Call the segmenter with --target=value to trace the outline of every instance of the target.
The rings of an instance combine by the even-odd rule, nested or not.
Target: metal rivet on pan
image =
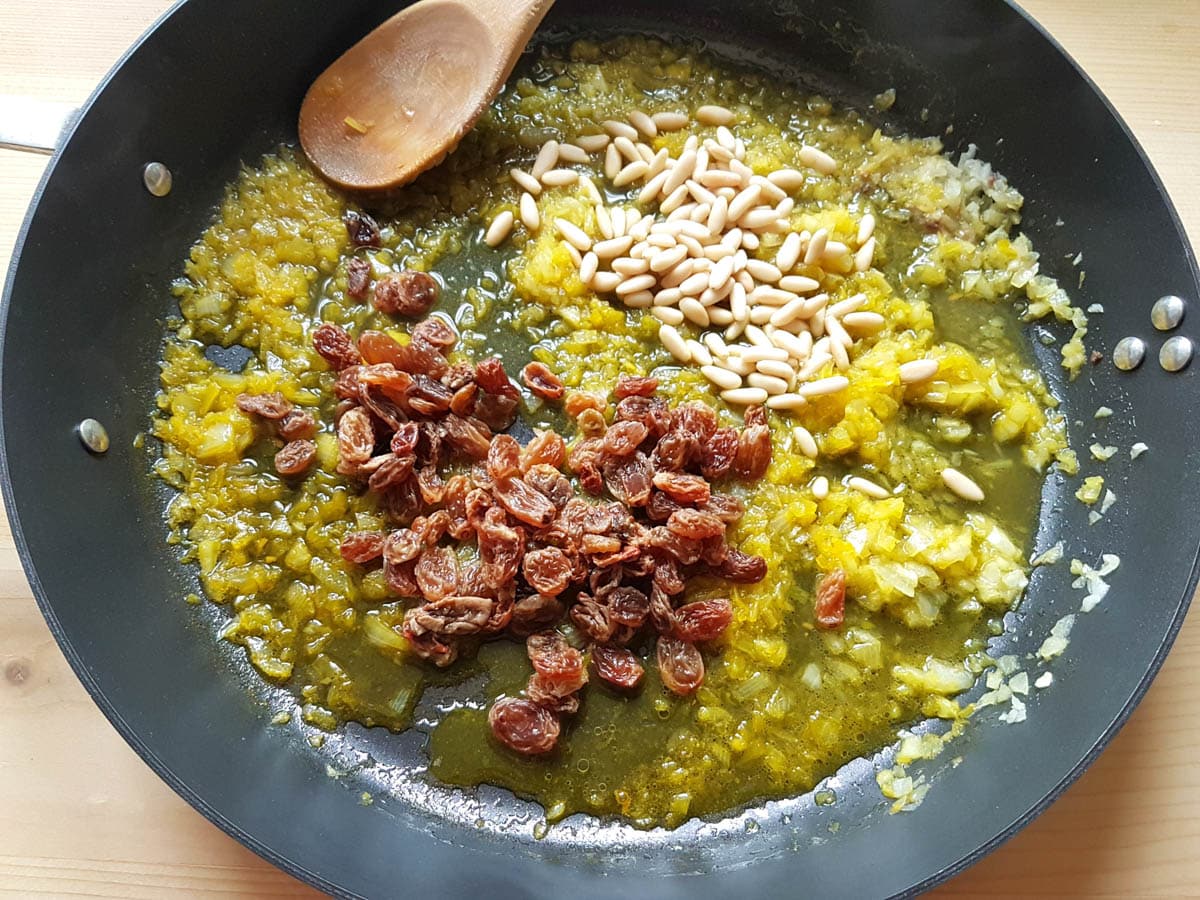
[[[143,181],[146,188],[151,194],[157,197],[165,197],[172,189],[172,175],[169,169],[163,164],[159,162],[148,162],[143,169]]]
[[[1159,353],[1160,366],[1167,371],[1176,372],[1185,368],[1189,363],[1193,355],[1194,350],[1192,342],[1188,338],[1181,336],[1174,336],[1165,341]]]
[[[109,437],[105,428],[100,422],[92,418],[87,418],[80,422],[77,430],[81,441],[88,450],[97,454],[104,454],[109,448],[110,444]]]
[[[1151,322],[1158,331],[1168,331],[1177,327],[1182,321],[1185,311],[1185,304],[1182,298],[1174,295],[1167,295],[1158,299],[1153,305],[1151,312]]]
[[[1140,366],[1145,356],[1146,346],[1143,340],[1137,337],[1130,336],[1121,339],[1115,346],[1112,356],[1114,365],[1122,371],[1131,371]]]

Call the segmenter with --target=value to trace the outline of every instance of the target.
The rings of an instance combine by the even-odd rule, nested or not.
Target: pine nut
[[[722,391],[720,396],[727,402],[736,405],[744,406],[749,405],[760,405],[766,402],[769,396],[766,390],[756,387],[744,387]]]
[[[599,271],[595,274],[591,281],[591,286],[594,291],[598,293],[612,293],[622,282],[622,276],[616,273]]]
[[[639,110],[635,110],[628,113],[628,118],[631,124],[640,132],[648,138],[652,138],[657,135],[658,129],[655,123],[651,117],[645,113]]]
[[[746,379],[748,384],[753,387],[758,387],[763,389],[770,395],[777,395],[787,392],[789,384],[786,380],[771,376],[756,371],[749,374]]]
[[[857,234],[856,241],[861,247],[874,233],[876,222],[874,215],[867,213],[860,221],[859,228]]]
[[[791,232],[786,237],[776,256],[776,267],[783,272],[788,272],[795,266],[799,259],[801,250],[801,239],[799,233]]]
[[[523,224],[530,232],[537,231],[540,226],[540,216],[536,201],[531,193],[526,192],[522,194],[519,204],[520,217]]]
[[[684,320],[683,314],[676,308],[667,306],[653,306],[650,313],[663,323],[675,326],[681,325]]]
[[[809,265],[815,264],[823,258],[824,251],[828,238],[829,233],[827,229],[821,227],[812,237],[809,243],[804,259],[805,263]]]
[[[510,210],[504,210],[493,219],[485,234],[484,240],[490,247],[496,247],[506,239],[514,224],[514,216]]]
[[[693,363],[702,366],[713,365],[713,358],[708,348],[696,340],[688,339],[686,343],[691,355]]]
[[[771,172],[765,177],[782,190],[790,192],[803,186],[806,179],[803,173],[793,169],[782,169]]]
[[[810,293],[819,289],[820,283],[816,280],[805,276],[787,275],[780,278],[778,285],[782,289],[790,291],[797,294],[805,294]]]
[[[558,160],[558,141],[551,140],[546,142],[538,152],[530,171],[532,177],[540,180],[543,175],[554,167]]]
[[[612,120],[607,120],[602,123],[602,126],[607,133],[614,137],[622,136],[633,142],[638,138],[638,132],[634,127],[624,122]]]
[[[710,323],[710,319],[705,306],[693,297],[685,297],[679,301],[678,307],[687,319],[702,327],[707,327]]]
[[[951,467],[942,469],[941,476],[946,486],[954,493],[961,498],[973,502],[980,502],[984,500],[985,494],[978,484],[961,472]]]
[[[829,482],[826,476],[819,476],[812,481],[811,487],[814,498],[820,501],[828,498],[829,488]]]
[[[595,153],[605,149],[609,143],[611,139],[607,134],[583,135],[575,139],[575,144],[588,153]]]
[[[788,363],[773,359],[765,359],[757,362],[756,367],[758,371],[764,374],[782,379],[789,382],[795,375],[794,371]]]
[[[659,340],[668,351],[681,363],[686,363],[690,361],[690,353],[683,338],[677,329],[673,325],[663,324],[659,330]]]
[[[622,163],[621,154],[614,145],[610,143],[607,148],[605,153],[604,174],[610,181],[615,178],[621,169]]]
[[[863,272],[871,268],[873,262],[876,245],[876,238],[872,236],[863,244],[855,254],[854,259],[854,264],[856,271]]]
[[[705,105],[698,108],[695,113],[696,120],[704,125],[714,126],[727,125],[733,121],[734,115],[732,111],[717,105]]]
[[[609,267],[614,271],[626,277],[639,276],[649,271],[649,262],[644,259],[637,259],[630,257],[620,257],[612,260]]]
[[[803,426],[798,425],[793,428],[793,436],[798,447],[805,456],[811,459],[815,459],[818,455],[819,450],[816,442],[813,436],[809,430]]]
[[[713,365],[708,365],[701,368],[701,372],[709,381],[722,390],[733,390],[742,386],[742,377],[728,369]]]
[[[521,189],[536,197],[542,190],[542,186],[540,182],[531,175],[518,168],[512,168],[510,171],[510,177]]]
[[[791,392],[787,392],[770,397],[765,404],[768,408],[780,410],[793,410],[807,405],[807,400],[799,394]]]
[[[899,368],[900,383],[911,384],[926,381],[932,378],[937,372],[939,368],[938,360],[925,358],[904,363]]]
[[[590,249],[592,242],[589,236],[580,228],[567,220],[557,217],[554,222],[556,228],[565,240],[582,252]]]
[[[875,334],[885,326],[885,320],[882,315],[872,312],[852,312],[842,317],[841,323],[846,329],[863,334]]]
[[[584,255],[579,271],[579,278],[586,284],[590,282],[597,272],[598,268],[598,258],[595,252],[590,251]]]
[[[890,492],[880,485],[867,479],[857,476],[853,476],[847,480],[847,486],[864,494],[874,499],[885,499],[891,496]]]
[[[619,296],[623,296],[637,292],[646,290],[654,286],[655,282],[654,276],[649,274],[639,274],[625,280],[617,287],[615,292]]]
[[[632,183],[645,175],[648,171],[648,164],[644,161],[639,159],[638,161],[630,163],[623,168],[618,173],[612,180],[614,187],[622,187]]]
[[[667,132],[678,131],[688,124],[689,118],[686,113],[666,111],[653,114],[650,118],[659,131]]]
[[[836,161],[826,153],[816,148],[809,146],[803,146],[798,155],[799,161],[804,165],[814,169],[823,175],[831,175],[836,171],[837,167]]]
[[[849,386],[849,380],[844,376],[838,375],[807,382],[798,388],[797,392],[808,398],[827,395],[840,392]]]

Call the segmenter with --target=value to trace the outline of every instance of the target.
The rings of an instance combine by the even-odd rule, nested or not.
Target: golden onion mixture
[[[242,171],[193,249],[175,289],[181,312],[165,344],[153,431],[162,448],[153,470],[178,492],[168,511],[170,539],[198,569],[206,597],[228,613],[219,638],[241,645],[263,678],[290,691],[304,724],[328,731],[347,719],[397,730],[408,727],[425,686],[463,684],[460,701],[432,715],[429,773],[446,784],[495,783],[543,803],[551,820],[577,810],[668,827],[757,799],[804,793],[847,761],[893,742],[900,727],[931,716],[959,726],[971,712],[955,700],[989,663],[984,648],[1027,585],[1029,547],[1043,476],[1051,463],[1074,475],[1062,414],[1032,359],[1021,322],[1052,315],[1075,326],[1061,356],[1072,375],[1082,366],[1084,319],[1052,280],[1038,273],[1037,253],[1017,230],[1022,196],[972,153],[952,162],[937,141],[881,130],[869,116],[721,62],[694,47],[631,38],[534,52],[454,154],[399,193],[383,216],[380,249],[351,247],[342,217],[354,202],[323,184],[296,150],[284,148]],[[556,218],[599,238],[594,196],[579,179],[539,191],[537,229],[521,226],[520,194],[509,169],[529,170],[544,143],[601,134],[605,120],[627,121],[631,111],[692,113],[708,104],[733,112],[728,128],[753,172],[801,171],[785,214],[793,228],[853,244],[864,216],[874,217],[874,253],[868,268],[796,269],[817,278],[830,303],[862,294],[859,311],[880,314],[883,326],[855,340],[844,372],[831,361],[817,377],[845,375],[847,386],[792,409],[768,410],[774,456],[764,479],[721,486],[746,505],[729,542],[768,561],[768,575],[756,585],[697,579],[685,598],[729,597],[734,615],[723,636],[704,647],[706,680],[690,697],[665,691],[651,662],[641,691],[629,696],[592,684],[552,754],[534,759],[515,754],[492,739],[485,710],[496,696],[518,694],[531,669],[521,643],[488,641],[444,671],[415,657],[398,627],[414,600],[392,595],[380,569],[344,562],[338,548],[347,532],[390,528],[373,495],[338,471],[333,371],[312,347],[311,333],[322,322],[387,331],[403,343],[412,323],[347,296],[347,261],[365,257],[375,278],[400,268],[434,272],[442,287],[436,310],[456,325],[464,360],[499,355],[514,376],[530,359],[542,362],[571,389],[609,394],[620,375],[654,375],[668,402],[700,401],[713,407],[724,424],[740,424],[744,407],[726,402],[695,363],[681,364],[662,343],[660,318],[586,285]],[[314,465],[303,479],[283,479],[271,466],[280,441],[236,406],[238,394],[276,392],[319,421]],[[839,569],[846,575],[845,622],[836,629],[816,627],[813,605],[817,578]],[[607,204],[654,213],[636,201],[643,183],[613,187],[599,152],[561,166],[590,174]],[[519,419],[573,438],[575,425],[553,404],[525,391]],[[717,130],[691,117],[684,127],[640,139],[678,158],[688,137],[712,138]],[[234,373],[208,360],[206,347],[236,344],[252,351],[246,368]],[[945,468],[965,473],[985,496],[973,503],[947,488]],[[773,262],[786,235],[767,231],[747,256]],[[921,382],[902,381],[901,364],[936,359],[936,374]],[[484,232],[507,210],[518,223],[491,247]],[[832,174],[802,164],[804,145],[837,161]],[[684,320],[679,336],[698,340],[706,330]],[[796,425],[813,437],[815,458],[801,447]],[[633,646],[652,661],[653,645]]]

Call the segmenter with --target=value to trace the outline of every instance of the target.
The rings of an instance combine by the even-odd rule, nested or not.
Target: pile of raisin
[[[521,375],[532,393],[551,402],[561,400],[578,429],[572,446],[553,431],[538,431],[524,447],[504,432],[514,420],[521,395],[498,359],[451,363],[447,356],[458,338],[446,321],[433,317],[414,326],[407,345],[375,330],[354,337],[333,324],[321,324],[312,335],[317,352],[336,370],[338,471],[374,494],[394,527],[385,532],[355,531],[346,535],[340,549],[347,563],[382,567],[387,585],[396,596],[417,600],[399,627],[416,655],[444,667],[482,640],[505,636],[524,639],[533,671],[522,696],[500,698],[489,713],[493,734],[502,744],[523,755],[550,752],[558,742],[562,716],[576,712],[590,673],[617,691],[637,690],[644,676],[642,651],[651,648],[664,685],[680,695],[692,694],[704,681],[704,662],[698,645],[721,636],[733,617],[733,606],[725,597],[684,602],[689,580],[703,575],[748,584],[766,576],[766,562],[728,545],[725,532],[744,512],[737,497],[713,489],[714,482],[762,477],[771,459],[771,442],[762,408],[747,409],[744,428],[721,427],[714,411],[700,402],[668,407],[652,378],[621,377],[610,398],[570,392],[544,364],[529,364]],[[569,622],[577,639],[571,644],[558,627]],[[468,544],[477,552],[459,557]]]

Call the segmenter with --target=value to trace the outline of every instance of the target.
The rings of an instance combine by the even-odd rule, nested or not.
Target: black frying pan
[[[4,493],[24,567],[51,628],[76,672],[121,734],[176,791],[239,841],[313,885],[347,895],[536,897],[841,895],[858,897],[915,892],[949,876],[1008,838],[1077,776],[1122,724],[1163,660],[1197,582],[1200,429],[1195,398],[1196,367],[1168,376],[1152,360],[1131,376],[1101,364],[1063,386],[1075,446],[1087,448],[1092,411],[1103,402],[1118,412],[1107,431],[1113,444],[1145,440],[1153,450],[1134,465],[1122,453],[1104,472],[1123,501],[1095,528],[1058,475],[1045,488],[1041,542],[1065,538],[1072,554],[1093,561],[1105,550],[1123,556],[1107,601],[1078,623],[1054,688],[1031,699],[1029,721],[1015,727],[980,721],[953,747],[962,765],[930,764],[935,787],[919,810],[888,817],[867,763],[851,764],[837,776],[838,804],[819,808],[809,797],[765,805],[722,823],[692,822],[671,833],[575,819],[534,840],[535,809],[494,788],[464,795],[430,787],[402,770],[421,761],[419,737],[348,727],[316,752],[295,732],[267,727],[267,699],[234,648],[220,648],[204,636],[214,610],[180,603],[197,579],[163,543],[162,501],[132,438],[146,427],[171,280],[238,165],[293,137],[299,101],[314,75],[400,3],[192,0],[167,16],[106,79],[48,170],[26,222],[4,296],[1,376]],[[1105,304],[1088,340],[1106,350],[1124,333],[1149,335],[1148,305],[1163,293],[1200,298],[1196,264],[1163,188],[1118,116],[1058,47],[1020,12],[995,0],[778,0],[732,4],[718,0],[560,0],[542,29],[549,34],[640,30],[696,37],[794,79],[804,73],[852,102],[894,85],[900,99],[890,115],[919,133],[943,134],[954,151],[972,142],[1028,196],[1025,223],[1050,275],[1075,276],[1065,258],[1083,252],[1088,277],[1075,301]],[[1021,611],[1009,615],[1008,652],[1032,652],[1055,620],[1079,606],[1064,565],[1037,571]],[[103,458],[86,454],[75,435],[76,422],[92,415],[107,424],[114,446]],[[161,200],[142,189],[141,166],[159,159],[174,172],[174,190]],[[1054,351],[1038,346],[1048,377],[1059,379]],[[363,789],[377,794],[373,807],[359,805]]]

